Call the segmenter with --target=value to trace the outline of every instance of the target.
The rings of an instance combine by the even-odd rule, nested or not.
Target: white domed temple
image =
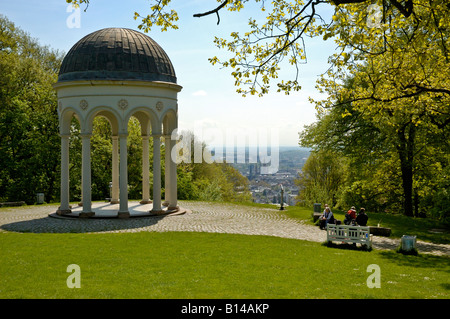
[[[103,116],[110,122],[112,131],[112,186],[110,207],[118,206],[115,216],[122,218],[133,217],[128,202],[127,152],[128,121],[132,115],[140,121],[143,147],[142,162],[142,198],[140,205],[150,207],[148,211],[142,212],[138,215],[156,215],[180,211],[177,202],[177,182],[176,163],[171,159],[170,152],[175,143],[170,134],[177,128],[177,94],[182,88],[177,82],[175,71],[169,58],[162,48],[148,36],[134,30],[121,28],[107,28],[89,34],[76,43],[67,54],[62,63],[57,82],[53,85],[57,93],[61,143],[61,202],[57,214],[62,216],[81,217],[101,217],[99,212],[93,209],[91,198],[91,163],[90,140],[92,135],[93,121],[96,116]],[[69,140],[72,117],[77,117],[81,127],[82,149],[82,199],[79,207],[72,209],[69,203]],[[160,144],[163,136],[166,149],[165,166],[165,202],[161,198],[161,159]],[[153,196],[150,200],[149,138],[153,138]]]

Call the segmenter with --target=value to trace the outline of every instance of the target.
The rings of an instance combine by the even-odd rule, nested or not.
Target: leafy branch
[[[219,11],[227,5],[229,1],[227,0],[226,0],[216,8],[207,12],[203,13],[194,14],[193,17],[201,17],[216,13],[218,19],[217,24],[218,26],[220,22],[220,20]]]

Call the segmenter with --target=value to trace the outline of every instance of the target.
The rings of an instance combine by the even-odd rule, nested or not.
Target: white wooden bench
[[[344,242],[349,243],[360,244],[368,248],[372,248],[372,234],[370,234],[370,228],[365,226],[338,225],[332,224],[327,224],[327,242]]]

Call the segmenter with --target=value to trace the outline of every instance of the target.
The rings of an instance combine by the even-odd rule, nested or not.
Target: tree
[[[419,186],[414,177],[423,167],[420,162],[430,150],[431,145],[438,145],[436,149],[445,150],[448,140],[442,138],[448,130],[450,122],[450,98],[449,79],[450,71],[448,67],[450,38],[448,36],[450,29],[448,16],[450,9],[447,3],[441,1],[421,2],[407,21],[401,14],[392,8],[387,8],[389,18],[372,27],[362,26],[358,29],[350,23],[341,23],[335,26],[341,36],[336,40],[343,51],[335,54],[331,59],[333,67],[320,79],[318,87],[329,94],[329,99],[315,102],[320,113],[339,104],[351,104],[352,108],[362,114],[387,136],[390,147],[397,155],[403,192],[403,210],[406,215],[412,216],[419,206],[414,204],[419,196]],[[339,11],[337,20],[343,21],[344,17],[349,17],[358,22],[361,18],[361,13],[350,7]],[[354,86],[345,86],[345,80],[352,78]]]
[[[58,194],[59,173],[59,144],[57,106],[55,93],[51,85],[55,82],[62,58],[61,54],[41,45],[34,39],[18,28],[4,16],[0,16],[0,167],[0,200],[15,201],[25,201],[29,203],[34,203],[37,192],[44,192],[46,201],[52,201]]]
[[[251,201],[251,194],[249,190],[249,181],[245,176],[241,175],[239,171],[227,163],[218,163],[209,158],[206,162],[203,158],[200,162],[195,157],[195,151],[200,152],[203,157],[210,153],[206,144],[198,139],[192,132],[184,131],[180,133],[177,143],[180,147],[179,155],[181,161],[178,165],[177,170],[178,175],[179,197],[181,199],[209,200],[216,201],[239,202]]]
[[[314,203],[328,203],[332,207],[336,206],[338,199],[338,193],[340,189],[345,184],[346,172],[345,174],[346,167],[344,158],[339,156],[338,154],[330,151],[313,151],[310,155],[302,168],[302,170],[295,182],[299,187],[299,192],[298,199],[303,202],[303,205],[310,206]]]
[[[372,206],[382,206],[387,203],[392,209],[395,202],[403,202],[402,212],[409,216],[418,216],[421,210],[426,211],[430,208],[420,204],[421,198],[430,197],[443,185],[435,180],[441,180],[448,164],[449,140],[448,131],[445,127],[445,108],[439,104],[446,98],[436,99],[435,95],[429,93],[420,97],[420,104],[418,96],[406,97],[389,102],[375,101],[359,97],[370,96],[372,87],[366,78],[373,75],[385,73],[384,65],[377,65],[381,69],[374,70],[374,63],[369,66],[359,67],[354,77],[347,79],[345,85],[338,85],[332,81],[325,81],[324,89],[337,100],[333,101],[331,97],[324,101],[317,102],[320,110],[317,122],[310,126],[301,134],[300,144],[323,150],[334,150],[350,159],[351,171],[358,171],[356,178],[352,178],[352,200],[372,202]],[[397,75],[395,79],[398,83],[411,80]],[[428,74],[432,74],[432,65],[422,66],[428,70]],[[357,200],[354,194],[364,196]],[[440,108],[441,112],[434,112]]]
[[[231,68],[237,90],[241,94],[256,94],[263,95],[268,93],[271,81],[277,81],[277,90],[288,94],[292,90],[297,91],[301,89],[298,79],[300,65],[306,62],[305,38],[323,36],[324,39],[337,39],[339,49],[343,52],[348,48],[363,52],[379,53],[390,45],[401,32],[396,32],[412,21],[427,32],[434,33],[443,50],[447,52],[448,44],[448,29],[450,25],[448,17],[450,6],[446,0],[376,0],[340,0],[298,0],[294,1],[276,0],[269,2],[262,0],[218,0],[219,5],[202,13],[195,13],[194,17],[202,17],[216,14],[220,24],[220,11],[225,10],[235,12],[240,11],[251,3],[259,4],[266,17],[264,24],[253,18],[249,18],[247,30],[232,32],[229,39],[216,38],[214,41],[217,47],[228,50],[233,57],[225,59],[214,57],[210,58],[211,63]],[[134,19],[140,20],[139,29],[148,32],[155,26],[162,30],[177,29],[178,13],[169,9],[172,0],[152,0],[149,14],[134,13]],[[290,79],[278,81],[280,67],[295,68],[295,75]],[[372,50],[371,43],[379,25],[382,25],[380,35],[383,45],[376,50]],[[335,13],[330,21],[326,21],[321,15],[329,8],[335,9]],[[91,0],[65,0],[75,5],[86,4],[86,10]],[[410,88],[414,90],[424,90],[437,89],[421,85]],[[339,61],[331,59],[339,67]],[[417,32],[416,36],[426,36]]]

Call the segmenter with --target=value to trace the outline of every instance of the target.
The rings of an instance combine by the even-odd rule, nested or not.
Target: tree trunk
[[[410,122],[398,131],[398,136],[399,142],[397,146],[397,149],[400,161],[403,191],[404,195],[403,210],[404,215],[409,216],[414,216],[413,197],[413,161],[414,153],[415,131],[415,127],[414,123]],[[405,132],[408,128],[408,133]]]
[[[414,216],[416,217],[420,217],[419,210],[419,197],[417,189],[414,189]]]

